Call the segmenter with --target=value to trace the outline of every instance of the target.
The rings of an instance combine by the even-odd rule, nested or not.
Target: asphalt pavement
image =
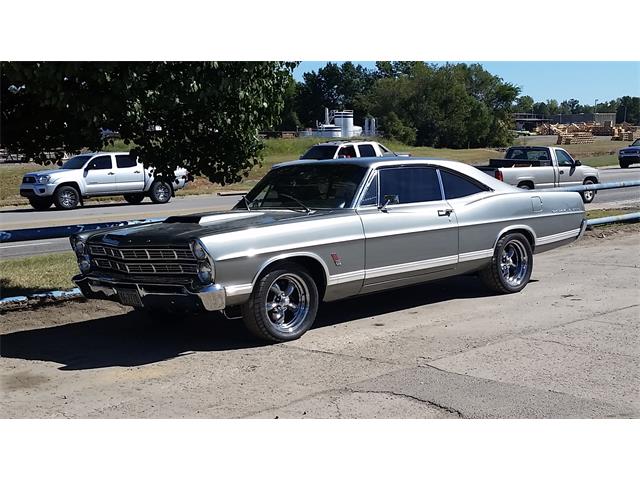
[[[69,211],[60,211],[53,208],[47,211],[36,211],[29,207],[7,207],[0,209],[0,230],[6,230],[61,225],[67,225],[166,217],[168,216],[211,211],[228,210],[238,202],[239,196],[194,195],[174,198],[167,204],[161,205],[153,204],[147,199],[139,205],[131,205],[123,201],[118,203],[91,203],[82,208]],[[41,240],[0,244],[0,258],[10,258],[65,251],[69,249],[68,238]],[[586,205],[588,209],[635,207],[640,208],[640,187],[602,191],[597,194],[592,204]],[[617,167],[606,167],[600,169],[602,183],[640,180],[640,167],[625,169]]]

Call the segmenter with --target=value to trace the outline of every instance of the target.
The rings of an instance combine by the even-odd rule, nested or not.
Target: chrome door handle
[[[134,171],[134,173],[138,174],[142,172],[139,171]]]
[[[107,175],[115,175],[115,173],[113,172],[108,172]]]
[[[438,210],[438,216],[450,216],[453,211],[453,209],[447,209],[443,210]]]

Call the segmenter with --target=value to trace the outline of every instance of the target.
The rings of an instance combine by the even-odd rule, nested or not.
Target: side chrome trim
[[[328,286],[351,282],[354,281],[362,281],[365,277],[365,270],[358,270],[356,271],[349,272],[333,275],[330,276],[327,283]]]
[[[365,270],[365,276],[366,279],[415,271],[449,265],[455,265],[458,261],[458,255],[451,255],[453,256],[442,257],[420,261],[375,268]]]
[[[577,228],[569,231],[561,232],[560,233],[538,238],[537,243],[539,245],[544,245],[576,237],[580,236],[581,228]]]
[[[485,250],[462,253],[459,254],[459,262],[462,263],[462,262],[478,260],[486,258],[491,258],[493,255],[494,249],[487,249]]]
[[[363,240],[365,235],[350,235],[341,237],[333,238],[329,240],[319,240],[287,244],[259,249],[251,249],[224,255],[215,259],[216,262],[224,261],[239,258],[249,257],[286,250],[312,247],[352,241]],[[299,254],[303,256],[308,256],[315,255],[308,252],[293,252],[292,254],[288,254],[275,258],[285,258],[288,256],[294,256]],[[316,256],[318,260],[320,258]]]
[[[506,227],[499,232],[494,242],[492,251],[495,248],[500,238],[507,233],[511,231],[518,230],[525,230],[529,232],[532,236],[534,240],[534,245],[531,245],[532,248],[539,244],[539,240],[534,230],[530,226],[526,225],[511,225]]]
[[[249,283],[250,284],[243,284],[226,286],[225,288],[227,296],[230,297],[248,294],[252,292],[253,285]]]

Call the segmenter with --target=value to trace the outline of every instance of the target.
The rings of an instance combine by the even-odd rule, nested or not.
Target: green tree
[[[125,143],[132,142],[136,145],[132,152],[140,156],[144,163],[157,168],[159,173],[167,173],[181,165],[220,184],[237,182],[255,165],[261,162],[263,145],[257,135],[258,131],[278,125],[284,104],[284,97],[294,64],[281,62],[147,62],[127,63],[37,62],[33,63],[1,63],[2,129],[0,142],[4,147],[44,163],[44,152],[56,149],[74,152],[86,147],[95,151],[105,145],[99,133],[101,127],[118,130]]]
[[[517,98],[516,102],[513,109],[517,112],[526,113],[531,113],[533,109],[534,105],[534,100],[531,96],[525,95]]]

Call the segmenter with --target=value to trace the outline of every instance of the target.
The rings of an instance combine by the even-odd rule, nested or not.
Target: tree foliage
[[[159,173],[167,173],[179,166],[185,166],[191,173],[203,175],[215,182],[223,184],[237,181],[261,160],[262,143],[257,135],[258,131],[268,129],[280,123],[284,100],[294,64],[281,62],[148,62],[126,63],[41,62],[37,63],[2,63],[2,145],[42,162],[46,161],[43,153],[55,149],[75,152],[84,147],[95,150],[105,146],[99,128],[117,130],[126,142],[136,144],[132,151],[147,164],[157,168]]]

